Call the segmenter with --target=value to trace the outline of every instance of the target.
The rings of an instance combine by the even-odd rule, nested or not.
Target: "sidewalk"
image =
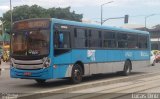
[[[3,62],[2,60],[1,67],[0,65],[1,70],[6,70],[10,69],[10,62]]]

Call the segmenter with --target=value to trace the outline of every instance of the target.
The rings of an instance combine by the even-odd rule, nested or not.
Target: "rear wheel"
[[[123,73],[121,73],[125,76],[128,76],[131,72],[131,62],[130,61],[126,61],[124,65]]]
[[[72,69],[71,79],[72,83],[76,84],[81,82],[82,80],[82,69],[80,65],[79,64],[75,64]]]
[[[46,80],[40,79],[36,79],[35,81],[39,84],[45,84]]]

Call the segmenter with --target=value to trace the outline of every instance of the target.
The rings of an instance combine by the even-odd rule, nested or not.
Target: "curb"
[[[43,91],[37,92],[30,94],[20,95],[22,96],[17,97],[17,99],[35,99],[44,97],[56,95],[58,94],[67,93],[71,92],[85,89],[95,87],[100,87],[100,86],[112,84],[120,82],[132,81],[136,79],[140,79],[141,78],[154,76],[160,74],[160,72],[155,72],[157,73],[150,73],[138,75],[135,75],[121,78],[117,78],[101,81],[97,81],[92,83],[92,82],[87,83],[83,84],[75,85],[63,88],[56,89]]]

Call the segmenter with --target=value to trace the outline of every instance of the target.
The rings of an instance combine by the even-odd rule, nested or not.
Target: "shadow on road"
[[[24,87],[39,88],[58,88],[56,87],[61,88],[65,87],[64,86],[66,87],[72,85],[72,84],[69,79],[70,78],[67,78],[63,79],[49,80],[44,84],[40,85],[35,82],[34,82],[31,84],[21,85],[17,85],[20,87]],[[94,82],[101,80],[108,80],[110,79],[124,77],[122,76],[118,73],[111,73],[109,74],[96,74],[91,76],[83,77],[83,82],[81,84],[87,83]],[[144,74],[146,72],[132,72],[130,76],[132,76],[140,74]]]

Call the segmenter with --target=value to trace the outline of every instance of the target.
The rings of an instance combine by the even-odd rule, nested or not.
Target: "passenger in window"
[[[63,48],[63,42],[64,36],[63,38],[63,33],[60,33],[59,36],[59,48]]]

